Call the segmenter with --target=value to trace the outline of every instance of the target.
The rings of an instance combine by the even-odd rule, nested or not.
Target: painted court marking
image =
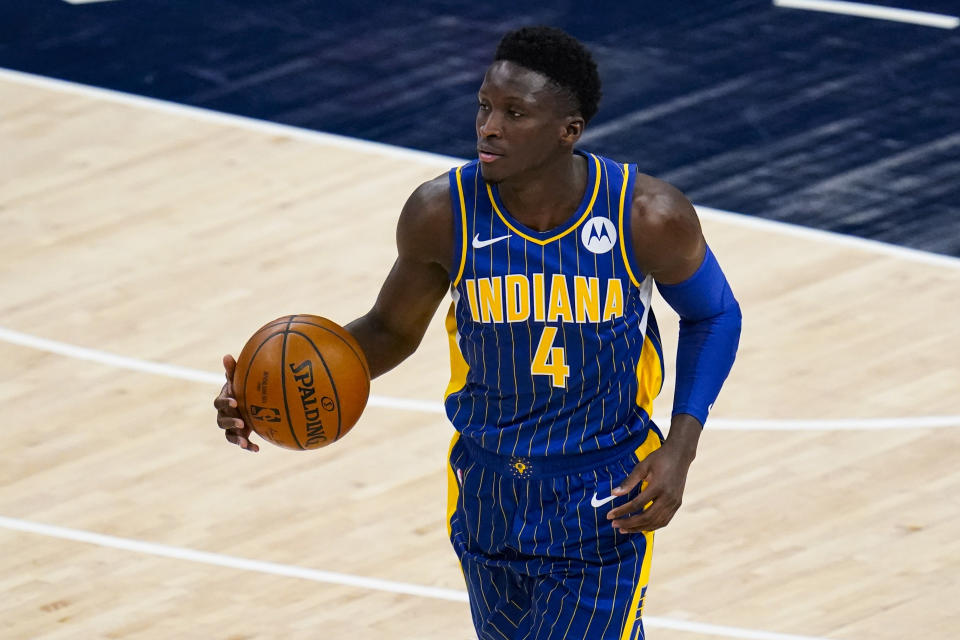
[[[359,139],[210,110],[36,75],[8,69],[0,68],[0,79],[138,108],[143,108],[186,118],[278,136],[286,136],[298,140],[411,161],[442,169],[463,164],[465,159]],[[851,248],[922,263],[960,270],[960,258],[907,248],[881,242],[723,210],[697,205],[697,210],[705,219],[713,218],[750,228],[759,228],[786,235],[812,238]]]
[[[295,139],[368,153],[373,153],[444,168],[464,163],[464,159],[321,132],[154,99],[0,68],[0,79],[83,96],[138,108],[144,108],[177,116],[274,135],[287,136]],[[697,210],[702,217],[749,228],[753,228],[840,245],[853,249],[939,267],[960,270],[960,258],[907,248],[880,242],[698,205]],[[716,430],[784,431],[789,430],[849,430],[960,427],[960,416],[925,416],[872,419],[794,420],[771,420],[710,418],[710,428]],[[46,339],[6,329],[0,328],[0,340],[57,354],[116,367],[193,381],[222,384],[223,375],[117,355]],[[371,395],[368,406],[444,414],[441,403]]]
[[[960,18],[948,15],[844,1],[824,0],[773,0],[774,6],[839,14],[906,23],[945,29],[954,29],[960,26]]]
[[[116,537],[0,516],[0,528],[168,558],[327,583],[457,602],[467,602],[466,592],[316,570]],[[463,159],[406,149],[232,115],[8,70],[0,69],[0,79],[83,95],[103,100],[256,131],[413,161],[445,168],[462,163]],[[127,357],[46,339],[0,328],[0,339],[9,343],[110,366],[191,381],[221,384],[224,375]],[[715,217],[744,226],[772,229],[784,234],[812,237],[866,251],[960,270],[960,259],[768,220],[702,207],[697,208],[705,217]],[[711,429],[759,429],[763,430],[808,429],[874,429],[960,426],[960,416],[933,416],[918,418],[895,418],[872,420],[731,420],[711,419]],[[753,640],[826,640],[818,637],[793,635],[648,616],[644,619],[647,626],[725,637]],[[439,403],[372,396],[369,405],[442,414],[443,410]],[[774,5],[787,6],[787,0],[775,0]]]
[[[128,357],[39,337],[0,327],[0,341],[80,360],[97,363],[118,368],[163,376],[176,379],[222,385],[224,381],[224,375],[190,368]],[[907,429],[956,427],[960,426],[960,415],[954,416],[935,416],[864,419],[782,420],[710,418],[709,425],[710,430],[755,431],[798,431]],[[371,395],[368,402],[370,406],[445,415],[442,403],[383,396]],[[669,417],[657,416],[657,420],[664,424],[669,423]]]
[[[228,555],[142,541],[0,516],[0,528],[89,544],[148,555],[240,570],[384,592],[462,603],[469,602],[465,591],[427,586],[312,569],[308,568],[254,560]],[[756,640],[828,640],[820,637],[802,636],[724,626],[675,619],[644,616],[644,625],[653,628],[665,628],[722,637]]]

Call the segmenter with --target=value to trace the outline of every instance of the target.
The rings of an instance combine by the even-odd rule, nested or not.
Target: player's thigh
[[[514,640],[528,637],[531,583],[522,573],[522,567],[514,567],[507,554],[510,517],[517,507],[512,501],[503,502],[515,492],[503,490],[503,483],[508,480],[474,463],[456,437],[451,446],[448,470],[448,530],[453,547],[460,561],[467,589],[474,626],[480,640]]]
[[[529,581],[507,567],[489,566],[481,559],[471,555],[466,555],[461,560],[469,597],[471,614],[478,638],[482,640],[518,640],[530,637],[529,632],[532,615]]]
[[[629,541],[618,545],[621,555],[621,562],[602,565],[558,562],[549,574],[537,580],[532,595],[535,617],[531,622],[530,640],[558,640],[562,638],[588,638],[592,640],[617,640],[640,637],[640,620],[649,572],[649,559],[652,548],[652,534],[634,534]]]

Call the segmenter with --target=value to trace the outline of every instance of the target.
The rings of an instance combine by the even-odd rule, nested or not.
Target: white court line
[[[275,563],[252,560],[233,556],[135,540],[0,516],[0,528],[91,544],[103,547],[168,558],[262,573],[303,579],[320,582],[450,601],[467,602],[467,594],[461,591],[369,578]]]
[[[39,337],[0,327],[0,341],[81,360],[119,368],[184,380],[222,385],[224,381],[223,373],[215,373],[128,357]],[[707,424],[710,430],[751,431],[802,431],[907,429],[960,427],[960,415],[954,416],[934,416],[861,419],[781,420],[711,418]],[[367,406],[379,407],[446,415],[442,403],[435,402],[371,395]],[[669,424],[669,418],[658,416],[656,421]]]
[[[854,249],[924,264],[951,269],[960,269],[960,258],[891,244],[875,240],[845,235],[810,227],[806,227],[700,205],[694,205],[701,218],[712,219],[729,224],[838,245]]]
[[[196,120],[253,131],[275,136],[286,136],[294,139],[362,152],[413,161],[444,169],[464,163],[464,159],[410,149],[282,124],[141,96],[8,69],[0,68],[0,79],[129,106],[151,110]]]
[[[0,516],[0,528],[155,556],[241,570],[397,594],[464,603],[468,602],[467,593],[463,591],[352,575],[249,559],[180,547],[135,540]],[[653,628],[657,627],[723,637],[753,640],[828,640],[820,637],[802,636],[716,625],[675,619],[644,616],[644,625]]]
[[[367,153],[374,153],[443,168],[462,163],[463,159],[279,124],[66,81],[0,68],[0,79],[166,113],[227,126],[231,126],[273,135],[282,135],[301,140]],[[697,210],[704,218],[777,233],[831,243],[915,262],[953,269],[960,269],[960,258],[907,248],[876,241],[746,215],[698,205]],[[222,384],[223,375],[115,355],[0,328],[0,339],[16,344],[106,365],[187,380]],[[762,431],[799,430],[923,428],[960,426],[960,416],[927,416],[916,418],[817,420],[743,420],[711,418],[709,428],[717,430],[758,430]],[[438,414],[444,413],[441,403],[376,396],[371,396],[368,405]]]
[[[859,3],[843,1],[825,0],[773,0],[773,4],[779,7],[808,10],[863,17],[927,26],[945,29],[956,29],[960,24],[960,18],[954,16]]]
[[[224,374],[208,372],[190,368],[128,357],[51,340],[0,327],[0,341],[85,361],[98,363],[117,368],[164,376],[176,379],[222,385],[225,380]],[[370,396],[367,406],[374,406],[422,412],[445,414],[444,408],[440,403],[389,397]]]
[[[801,419],[719,419],[709,418],[705,426],[709,430],[746,431],[843,431],[866,430],[897,430],[960,427],[960,415],[954,416],[929,416],[884,418],[820,419],[805,420]],[[670,419],[657,417],[657,421],[663,424],[668,424]]]
[[[0,68],[0,79],[50,90],[74,94],[119,104],[152,110],[197,120],[316,143],[367,153],[373,153],[415,162],[443,170],[463,163],[465,159],[322,132],[155,99],[7,69]],[[698,205],[697,209],[706,219],[713,218],[746,227],[759,228],[786,235],[810,238],[908,260],[960,270],[960,258],[933,253],[802,226]]]

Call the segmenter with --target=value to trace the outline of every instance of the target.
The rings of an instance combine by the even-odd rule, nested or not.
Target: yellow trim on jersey
[[[627,620],[620,636],[620,640],[631,640],[637,621],[640,617],[643,604],[643,591],[649,582],[652,552],[653,550],[654,534],[651,530],[643,533],[645,540],[645,548],[639,578],[632,598]],[[644,443],[634,451],[639,461],[645,459],[649,454],[660,448],[661,444],[658,434],[651,428]],[[643,483],[641,490],[647,484]]]
[[[573,231],[588,218],[591,213],[598,194],[601,180],[600,162],[598,158],[592,154],[589,154],[595,164],[595,182],[593,192],[589,202],[582,216],[574,225],[562,232],[545,240],[534,238],[526,234],[511,224],[500,210],[496,203],[489,183],[485,183],[489,199],[495,212],[506,226],[513,232],[526,240],[542,246],[564,237]]]
[[[455,309],[455,305],[451,302],[445,321],[445,326],[448,336],[450,353],[451,371],[451,377],[443,398],[445,399],[450,395],[464,388],[469,370],[469,366],[464,357],[459,347],[457,340],[457,325]]]
[[[452,451],[460,436],[459,432],[455,432],[451,440],[447,458],[447,476],[448,484],[447,507],[447,516],[446,521],[447,525],[448,537],[452,537],[452,528],[451,521],[457,507],[460,487],[459,482],[450,462]]]
[[[661,364],[658,354],[649,336],[645,336],[640,358],[636,370],[638,382],[638,389],[635,403],[646,412],[648,417],[652,416],[653,404],[654,399],[658,396],[663,384]]]
[[[457,285],[462,277],[466,263],[468,235],[467,234],[467,218],[465,208],[465,202],[461,176],[462,167],[457,167],[455,175],[456,179],[460,206],[462,235],[461,244],[461,256],[459,270],[453,282],[453,286]]]
[[[640,284],[633,272],[630,262],[627,255],[627,247],[623,232],[624,226],[623,222],[624,218],[625,202],[626,191],[629,180],[628,172],[629,164],[623,164],[623,178],[619,204],[618,231],[622,256],[625,265],[632,283],[639,288]],[[628,240],[632,243],[632,237]]]

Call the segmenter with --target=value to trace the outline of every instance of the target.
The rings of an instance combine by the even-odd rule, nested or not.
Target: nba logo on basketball
[[[268,422],[280,422],[281,420],[279,409],[272,407],[264,407],[256,405],[250,405],[250,414],[253,419]]]
[[[596,254],[606,253],[612,249],[616,242],[617,233],[614,225],[608,218],[600,217],[592,217],[584,226],[581,233],[581,239],[584,246],[590,251]]]

